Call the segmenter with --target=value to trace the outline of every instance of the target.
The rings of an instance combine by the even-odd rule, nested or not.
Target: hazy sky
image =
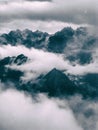
[[[57,31],[57,30],[69,25],[75,28],[82,25],[95,26],[97,25],[97,10],[98,12],[97,6],[98,1],[96,0],[74,0],[0,0],[0,32],[5,32],[10,30],[11,29],[16,29],[18,28],[23,29],[28,28],[32,30],[36,30],[37,29],[50,32],[51,33]]]

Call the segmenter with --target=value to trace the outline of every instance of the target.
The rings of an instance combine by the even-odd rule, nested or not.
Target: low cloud
[[[28,95],[24,93],[15,90],[9,89],[5,91],[0,91],[0,129],[5,130],[33,130],[31,129],[41,130],[45,129],[50,130],[73,130],[71,129],[80,130],[97,130],[98,126],[98,103],[94,101],[84,100],[81,97],[77,96],[71,97],[73,98],[65,99],[61,100],[52,98],[50,99],[45,95],[39,94],[36,98],[36,100],[32,98]]]
[[[0,129],[5,130],[30,130],[34,129],[39,130],[44,130],[42,129],[49,130],[71,130],[73,129],[78,130],[83,130],[79,125],[76,120],[71,109],[66,106],[64,109],[59,107],[59,105],[62,106],[62,103],[53,99],[48,99],[46,96],[42,95],[41,94],[38,98],[39,100],[37,103],[28,96],[24,95],[24,94],[14,90],[8,90],[4,92],[1,92],[0,95]]]
[[[13,69],[20,70],[24,72],[25,72],[25,77],[23,77],[24,80],[28,79],[32,79],[37,77],[41,74],[44,74],[50,71],[51,69],[56,68],[60,70],[65,70],[65,73],[69,73],[75,75],[83,75],[89,73],[98,73],[98,69],[97,64],[98,63],[97,56],[97,50],[96,52],[94,56],[93,55],[94,61],[90,63],[85,65],[81,65],[77,63],[73,66],[72,64],[67,61],[69,60],[64,59],[62,54],[57,54],[43,51],[43,50],[34,49],[34,48],[29,49],[23,46],[15,46],[7,45],[5,46],[1,46],[0,49],[0,55],[1,59],[8,56],[16,56],[22,54],[23,54],[29,58],[30,60],[26,63],[22,65],[18,66],[14,64],[10,66],[7,66]]]

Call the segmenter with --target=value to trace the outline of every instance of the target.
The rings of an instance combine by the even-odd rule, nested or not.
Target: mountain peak
[[[61,74],[61,71],[55,68],[54,68],[49,72],[55,73],[60,72]]]
[[[59,77],[66,76],[63,72],[55,68],[54,68],[44,77],[49,77],[47,78],[51,77],[51,76],[55,78]]]
[[[68,94],[66,95],[74,93],[75,89],[75,87],[74,83],[70,80],[68,76],[63,73],[62,71],[58,70],[55,68],[53,69],[45,75],[41,81],[42,85],[41,83],[42,88],[41,86],[42,90],[40,91],[44,92],[48,92],[50,96],[51,95],[53,96],[60,95],[64,95]]]

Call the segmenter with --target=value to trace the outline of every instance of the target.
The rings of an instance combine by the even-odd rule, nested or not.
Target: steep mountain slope
[[[66,47],[68,42],[71,41],[73,37],[75,32],[72,28],[68,27],[69,28],[65,28],[58,32],[57,32],[53,35],[49,37],[48,50],[54,52],[58,53],[62,53],[63,52],[65,47]]]
[[[6,84],[10,83],[14,84],[14,87],[19,90],[28,92],[29,93],[32,95],[34,95],[37,93],[46,93],[50,96],[57,97],[63,97],[76,94],[79,94],[86,98],[96,98],[98,95],[98,82],[97,77],[98,79],[98,74],[89,74],[82,76],[80,79],[78,78],[77,84],[75,80],[72,80],[71,82],[70,78],[61,71],[54,68],[55,69],[53,69],[45,75],[40,76],[34,80],[34,78],[32,81],[32,79],[27,82],[22,81],[21,77],[24,75],[24,72],[20,71],[22,70],[17,70],[9,68],[8,66],[15,64],[18,66],[20,66],[28,61],[28,58],[22,54],[15,57],[7,57],[1,60],[0,61],[0,80],[1,82]],[[6,90],[8,87],[9,86],[6,86]]]
[[[80,64],[87,64],[91,62],[92,62],[92,54],[94,51],[95,47],[98,47],[97,43],[98,41],[98,37],[93,35],[89,33],[87,28],[83,27],[78,28],[75,30],[74,31],[71,27],[67,27],[59,31],[54,34],[50,35],[48,33],[39,31],[32,32],[31,30],[26,29],[22,31],[18,30],[9,32],[8,34],[2,34],[0,37],[0,45],[7,45],[9,44],[13,46],[20,45],[22,45],[26,47],[31,48],[33,47],[39,49],[43,49],[47,51],[55,53],[59,53],[64,54],[67,59],[72,63],[73,62],[77,62]],[[84,57],[86,58],[83,58]]]
[[[5,82],[3,83],[8,82],[13,82],[13,84],[17,83],[16,84],[19,82],[20,78],[23,74],[24,73],[18,70],[14,70],[6,66],[10,65],[9,66],[12,64],[21,65],[27,62],[28,58],[22,54],[21,54],[16,57],[7,57],[3,59],[0,60],[0,78],[1,82]]]
[[[41,48],[43,47],[43,43],[44,45],[48,36],[48,33],[44,33],[37,30],[38,31],[33,32],[27,29],[26,30],[20,31],[21,30],[12,31],[7,34],[2,34],[0,37],[0,44],[3,45],[11,44],[13,46],[19,45],[23,45],[29,48],[33,47],[37,48]]]
[[[16,58],[15,56],[11,57],[5,57],[5,58],[0,60],[0,64],[1,66],[4,65],[8,65],[15,64],[19,65],[23,64],[27,62],[28,58],[22,54],[18,55]]]
[[[64,58],[70,62],[70,64],[81,64],[81,66],[85,66],[87,64],[93,63],[95,59],[94,58],[95,51],[98,46],[97,44],[98,40],[98,37],[92,35],[88,33],[87,28],[81,27],[75,30],[69,27],[67,27],[59,31],[52,35],[38,31],[33,32],[27,29],[23,31],[18,30],[9,32],[8,34],[2,34],[0,37],[0,47],[2,48],[3,45],[7,45],[10,44],[11,46],[22,45],[26,47],[31,48],[33,47],[39,49],[44,49],[45,51],[57,54],[63,54],[63,58]],[[80,80],[79,76],[77,77],[78,81],[76,82],[75,80],[71,81],[69,77],[61,71],[56,69],[54,69],[49,72],[45,75],[44,76],[40,76],[34,80],[32,78],[31,80],[26,82],[22,81],[21,77],[24,76],[24,72],[20,70],[16,69],[11,69],[10,66],[14,64],[15,65],[19,67],[25,64],[29,59],[28,57],[23,55],[24,54],[21,54],[17,56],[8,57],[10,56],[3,58],[5,59],[0,59],[0,81],[4,83],[12,82],[16,88],[21,90],[26,91],[32,94],[35,93],[48,93],[48,95],[53,96],[59,96],[57,97],[63,96],[76,94],[80,94],[84,97],[89,98],[87,97],[94,98],[98,96],[98,74],[93,73],[93,72],[88,74],[84,74]]]
[[[76,91],[76,87],[74,83],[63,73],[60,71],[54,68],[53,70],[52,70],[41,79],[40,83],[41,87],[41,91],[44,92],[46,92],[50,94],[48,95],[55,96],[59,96],[72,94]]]

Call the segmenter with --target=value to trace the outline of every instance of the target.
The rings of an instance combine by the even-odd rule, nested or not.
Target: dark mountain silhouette
[[[23,64],[27,62],[28,58],[22,54],[21,54],[16,57],[7,57],[3,59],[0,60],[0,78],[1,82],[11,82],[16,83],[17,82],[18,83],[20,79],[20,78],[23,74],[24,73],[18,70],[14,70],[6,66],[9,65],[14,64],[19,65]]]
[[[74,30],[70,27],[67,27],[59,31],[54,34],[50,35],[48,33],[39,31],[38,30],[33,32],[33,31],[26,29],[22,31],[21,30],[11,31],[7,34],[2,34],[0,37],[0,45],[7,45],[9,44],[13,46],[19,45],[23,45],[29,48],[33,48],[32,47],[39,49],[43,49],[50,52],[57,53],[63,53],[70,62],[77,62],[77,60],[79,64],[90,64],[88,63],[92,62],[92,52],[94,48],[94,47],[98,46],[97,44],[98,40],[98,37],[96,36],[94,36],[88,33],[88,31],[86,27],[81,27]]]
[[[70,63],[77,63],[83,65],[93,62],[93,58],[92,54],[95,48],[96,46],[97,48],[98,37],[93,35],[89,34],[87,28],[81,27],[75,30],[73,30],[70,26],[59,31],[54,34],[50,35],[48,33],[39,31],[38,30],[34,32],[32,31],[27,29],[22,31],[20,30],[12,31],[7,34],[2,34],[0,37],[0,46],[9,44],[13,46],[19,45],[23,45],[29,48],[33,47],[39,49],[44,49],[49,52],[63,54],[65,58],[66,59],[70,61]],[[21,81],[20,83],[20,78],[25,74],[19,70],[14,70],[9,67],[7,67],[13,65],[11,64],[15,64],[18,66],[24,64],[29,60],[27,56],[22,55],[24,54],[19,54],[21,55],[10,57],[5,57],[4,59],[0,59],[0,81],[5,83],[7,82],[11,82],[16,85],[14,86],[18,89],[29,92],[30,93],[40,93],[38,92],[44,93],[48,93],[49,96],[64,96],[68,95],[79,94],[83,95],[83,97],[90,97],[94,98],[98,96],[98,82],[97,77],[98,79],[98,74],[87,74],[82,77],[80,80],[77,76],[78,80],[77,85],[75,80],[71,81],[69,77],[61,71],[56,69],[54,69],[49,72],[45,75],[44,76],[40,76],[34,81],[29,81],[25,83]]]
[[[37,79],[28,81],[29,82],[22,82],[21,77],[25,74],[19,70],[15,70],[8,67],[6,66],[8,65],[15,64],[19,65],[23,64],[27,62],[28,58],[22,54],[16,57],[7,57],[1,60],[0,61],[0,81],[4,83],[13,83],[17,90],[25,91],[33,95],[37,93],[46,93],[50,96],[57,97],[63,97],[72,95],[76,94],[80,94],[81,95],[85,98],[96,98],[98,95],[98,82],[97,77],[98,79],[98,74],[91,74],[85,75],[80,79],[78,79],[77,85],[75,80],[71,81],[69,77],[61,71],[56,69],[56,68],[53,69],[45,75],[39,76]],[[7,86],[6,89],[8,88]]]
[[[27,62],[28,58],[22,54],[18,55],[16,58],[15,56],[11,57],[5,57],[5,58],[0,60],[0,64],[1,66],[6,65],[16,64],[19,65],[23,64]]]
[[[0,44],[3,45],[11,44],[13,46],[19,45],[23,45],[29,48],[33,47],[38,48],[42,49],[41,48],[43,47],[43,43],[44,45],[48,36],[48,33],[44,33],[40,31],[36,30],[38,31],[32,32],[31,30],[25,29],[26,30],[20,31],[21,30],[12,31],[7,34],[2,34],[0,37]]]
[[[44,92],[50,93],[49,94],[49,95],[54,96],[58,96],[56,95],[60,96],[64,95],[73,94],[76,88],[75,84],[61,71],[56,69],[54,69],[52,70],[41,79],[40,83],[41,87],[41,91]]]
[[[95,83],[97,82],[96,79],[94,81],[93,75],[86,75],[82,77],[80,78],[82,79],[78,79],[77,84],[75,80],[70,80],[69,76],[68,76],[61,71],[54,68],[55,69],[53,69],[45,75],[43,76],[38,77],[35,81],[29,81],[29,82],[25,84],[21,84],[19,88],[17,89],[22,90],[29,92],[32,96],[32,94],[41,93],[45,93],[47,94],[51,97],[63,97],[72,96],[76,94],[83,96],[83,98],[89,99],[93,99],[97,98],[98,94],[98,89],[97,85],[94,84],[95,81]],[[91,77],[89,80],[89,76]]]
[[[68,27],[69,28],[65,28],[58,32],[57,32],[53,35],[49,37],[48,50],[54,52],[58,53],[62,53],[68,42],[68,41],[72,39],[75,32],[72,28]]]
[[[55,97],[63,97],[75,94],[77,93],[77,87],[74,83],[74,82],[69,79],[67,75],[65,75],[62,71],[55,69],[53,69],[45,75],[43,76],[38,77],[35,81],[30,81],[25,84],[24,83],[20,85],[21,86],[17,88],[20,90],[23,90],[28,92],[32,94],[37,93],[46,93],[50,96]]]
[[[18,65],[20,65],[26,63],[28,59],[28,57],[27,57],[22,54],[21,54],[17,56],[13,62],[14,63]]]
[[[11,31],[7,34],[2,34],[0,37],[0,45],[5,45],[10,44],[14,46],[19,45],[23,45],[29,48],[33,47],[41,49],[41,48],[45,47],[49,50],[48,51],[59,53],[61,53],[65,50],[64,49],[70,41],[73,42],[73,47],[75,42],[74,40],[76,39],[74,39],[75,37],[79,40],[80,38],[80,43],[85,42],[84,46],[83,47],[85,48],[93,45],[98,39],[97,37],[89,34],[86,27],[82,27],[78,28],[75,30],[74,30],[70,27],[65,27],[65,28],[60,31],[59,31],[52,35],[47,34],[49,33],[38,31],[38,30],[33,32],[33,31],[26,29],[22,31],[18,29],[19,30],[13,31]],[[49,46],[46,46],[47,45]]]
[[[89,83],[89,85],[94,87],[97,88],[98,88],[98,74],[96,73],[90,73],[92,74],[89,73],[87,74],[83,77],[84,82]]]
[[[83,65],[88,64],[92,62],[93,62],[92,53],[88,51],[89,52],[84,51],[80,51],[75,54],[67,56],[67,58],[71,63],[76,62],[79,64]]]

